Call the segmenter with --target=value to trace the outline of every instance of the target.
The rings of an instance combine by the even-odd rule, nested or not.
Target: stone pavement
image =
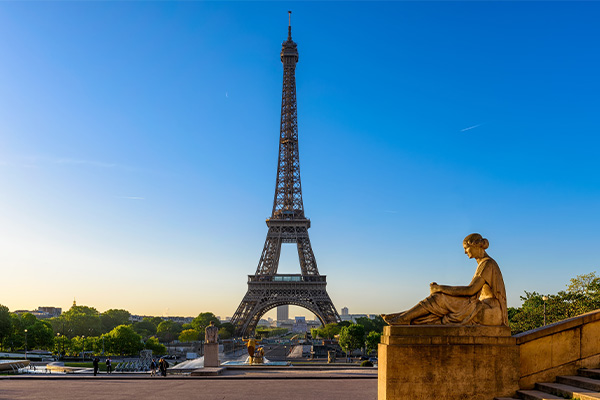
[[[43,399],[79,400],[150,399],[263,400],[302,400],[314,398],[329,400],[377,400],[377,371],[370,372],[347,370],[331,371],[226,371],[223,375],[216,377],[197,377],[183,376],[151,377],[147,375],[128,375],[114,374],[110,376],[103,374],[95,377],[90,375],[36,375],[0,376],[0,400]]]

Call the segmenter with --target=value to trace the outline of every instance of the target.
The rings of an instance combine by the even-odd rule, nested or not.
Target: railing
[[[326,282],[326,276],[322,275],[312,275],[290,274],[281,275],[279,274],[275,275],[248,275],[248,282],[287,282],[291,283],[300,282]]]

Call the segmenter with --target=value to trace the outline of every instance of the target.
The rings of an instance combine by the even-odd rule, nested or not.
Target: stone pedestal
[[[218,349],[219,347],[218,343],[204,343],[204,367],[219,367],[218,353]]]
[[[511,337],[509,328],[501,327],[432,325],[411,325],[409,326],[386,326],[384,330],[378,353],[378,400],[462,400],[490,400],[497,396],[513,396],[518,388],[519,376],[519,351],[515,338]]]

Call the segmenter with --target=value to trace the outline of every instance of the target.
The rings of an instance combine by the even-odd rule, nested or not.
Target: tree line
[[[537,292],[526,292],[520,298],[523,302],[521,307],[516,308],[512,307],[508,308],[509,322],[512,334],[514,334],[538,328],[545,324],[549,324],[580,315],[600,308],[600,279],[595,272],[587,274],[579,275],[571,279],[566,289],[555,294],[541,294]]]
[[[320,328],[315,328],[311,329],[311,336],[314,338],[329,339],[337,339],[340,346],[345,352],[350,353],[355,350],[364,348],[368,354],[376,350],[382,334],[383,328],[386,324],[379,315],[374,319],[363,317],[356,319],[356,323],[352,323],[348,321],[343,321],[339,323],[333,323],[327,324]]]
[[[117,355],[137,354],[141,349],[150,349],[155,354],[166,354],[166,347],[161,343],[170,343],[177,339],[181,342],[204,340],[204,329],[212,321],[220,328],[219,333],[221,338],[233,337],[234,327],[229,323],[222,324],[212,312],[201,313],[189,323],[184,324],[156,317],[145,318],[138,322],[130,322],[130,312],[120,309],[111,309],[101,313],[92,307],[75,305],[58,317],[42,320],[30,313],[18,314],[10,313],[7,307],[0,305],[0,350],[20,351],[26,349],[41,349],[67,355],[79,354],[84,351],[94,354]]]

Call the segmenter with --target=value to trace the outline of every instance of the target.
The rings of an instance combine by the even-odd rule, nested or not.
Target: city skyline
[[[504,275],[509,306],[518,306],[524,290],[550,294],[564,289],[570,278],[599,269],[598,257],[594,253],[600,219],[600,123],[597,119],[600,63],[598,3],[468,2],[295,3],[213,2],[149,3],[0,3],[0,48],[5,56],[0,71],[0,262],[8,279],[0,299],[10,310],[54,306],[67,309],[73,301],[99,309],[124,308],[133,314],[194,316],[204,311],[232,317],[259,260],[272,204],[276,170],[282,73],[279,52],[287,34],[287,10],[292,9],[293,34],[300,56],[296,71],[301,171],[305,211],[312,223],[311,240],[320,273],[327,276],[327,290],[339,313],[343,306],[358,314],[387,313],[406,309],[429,294],[428,282],[466,286],[477,266],[463,254],[462,238],[478,231],[490,240],[489,254],[496,259]],[[300,273],[294,245],[283,247],[279,273]]]

